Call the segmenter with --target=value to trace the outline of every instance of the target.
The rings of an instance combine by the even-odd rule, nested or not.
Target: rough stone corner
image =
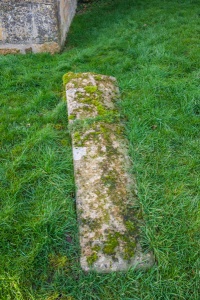
[[[0,0],[0,54],[9,54],[37,52],[49,52],[52,54],[60,51],[64,45],[65,39],[76,10],[77,0],[61,0],[57,1],[53,0],[35,0],[31,1],[27,0]]]

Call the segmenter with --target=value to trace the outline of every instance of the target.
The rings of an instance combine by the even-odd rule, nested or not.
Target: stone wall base
[[[39,44],[19,44],[21,45],[12,44],[0,45],[0,54],[4,55],[9,54],[15,54],[22,53],[20,54],[34,53],[47,52],[52,54],[60,52],[61,48],[61,45],[55,42],[45,42],[47,43]]]
[[[27,0],[0,0],[0,54],[17,53],[27,53],[48,52],[52,54],[60,51],[64,45],[67,33],[75,13],[77,4],[77,0],[35,0],[31,1]]]

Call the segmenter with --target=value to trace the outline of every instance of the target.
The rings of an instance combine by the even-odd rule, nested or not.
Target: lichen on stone
[[[119,90],[116,84],[116,80],[112,77],[90,73],[77,74],[69,73],[63,77],[66,88],[68,108],[69,124],[69,130],[72,136],[72,143],[74,148],[80,149],[84,149],[85,153],[79,160],[74,160],[75,178],[77,188],[76,195],[77,208],[80,227],[81,261],[82,268],[85,270],[93,270],[104,272],[115,270],[125,270],[132,266],[136,265],[143,255],[138,252],[139,245],[138,241],[139,237],[139,222],[137,219],[140,211],[137,196],[137,190],[133,191],[135,186],[135,182],[128,171],[130,167],[130,161],[128,157],[127,142],[124,135],[124,129],[120,121],[120,115],[117,107],[116,102],[119,97]],[[140,266],[144,263],[141,261]]]

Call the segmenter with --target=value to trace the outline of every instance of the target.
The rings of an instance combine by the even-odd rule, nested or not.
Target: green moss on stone
[[[119,244],[119,240],[120,234],[116,232],[112,234],[109,234],[106,242],[103,249],[103,252],[108,255],[114,255],[116,252],[116,248]]]
[[[93,252],[92,255],[88,256],[87,258],[87,262],[89,266],[91,266],[97,261],[98,257],[97,252]]]
[[[79,91],[76,95],[78,99],[82,99],[84,96],[84,94],[80,92]]]
[[[77,73],[69,72],[63,75],[63,84],[65,87],[67,83],[68,84],[71,80],[79,78],[87,78],[87,75],[85,75],[82,73]],[[74,87],[78,87],[78,85],[73,82],[73,84],[76,86]]]
[[[68,118],[70,120],[75,120],[76,116],[75,114],[71,114]]]
[[[81,218],[79,218],[81,225],[86,226],[88,226],[90,228],[90,232],[95,231],[97,229],[101,228],[103,220],[100,218],[91,219],[93,218],[87,218],[87,219],[79,217]]]
[[[92,100],[94,100],[90,97],[85,97],[81,99],[81,103],[90,104],[92,104]]]
[[[99,252],[101,249],[102,248],[98,245],[96,245],[92,247],[92,251]]]
[[[97,90],[97,86],[87,86],[83,88],[86,89],[84,90],[88,93],[95,93]]]
[[[136,246],[136,242],[134,241],[127,241],[124,247],[124,259],[129,260],[134,257]]]
[[[101,81],[103,79],[102,76],[98,75],[96,75],[95,78],[97,81]]]
[[[134,232],[136,229],[135,224],[129,220],[125,222],[125,225],[128,230],[129,231],[130,231]]]
[[[109,171],[111,172],[104,173],[101,178],[102,182],[107,186],[110,186],[108,187],[114,189],[116,188],[117,180],[116,175],[114,171]]]
[[[80,143],[81,141],[81,136],[79,132],[75,132],[73,135],[74,143],[75,145]]]
[[[63,75],[63,84],[65,87],[67,83],[68,84],[72,79],[78,78],[78,74],[72,73],[74,72],[70,72]]]

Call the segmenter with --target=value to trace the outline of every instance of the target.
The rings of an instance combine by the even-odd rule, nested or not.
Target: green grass
[[[19,300],[23,299],[68,300],[91,299],[156,300],[199,299],[200,271],[200,228],[199,197],[200,145],[199,141],[200,107],[199,73],[200,63],[200,10],[199,1],[116,0],[94,2],[85,13],[79,13],[75,18],[68,37],[65,50],[62,54],[53,56],[47,54],[9,55],[0,57],[0,217],[0,299]],[[130,153],[133,163],[132,171],[137,180],[139,198],[146,222],[142,230],[142,244],[155,253],[156,263],[149,271],[139,271],[131,270],[124,274],[119,273],[105,274],[84,273],[79,267],[79,251],[75,204],[71,143],[67,127],[66,106],[63,98],[62,75],[68,71],[77,72],[93,72],[115,76],[118,80],[121,92],[120,113],[125,123],[127,136],[130,143]]]

